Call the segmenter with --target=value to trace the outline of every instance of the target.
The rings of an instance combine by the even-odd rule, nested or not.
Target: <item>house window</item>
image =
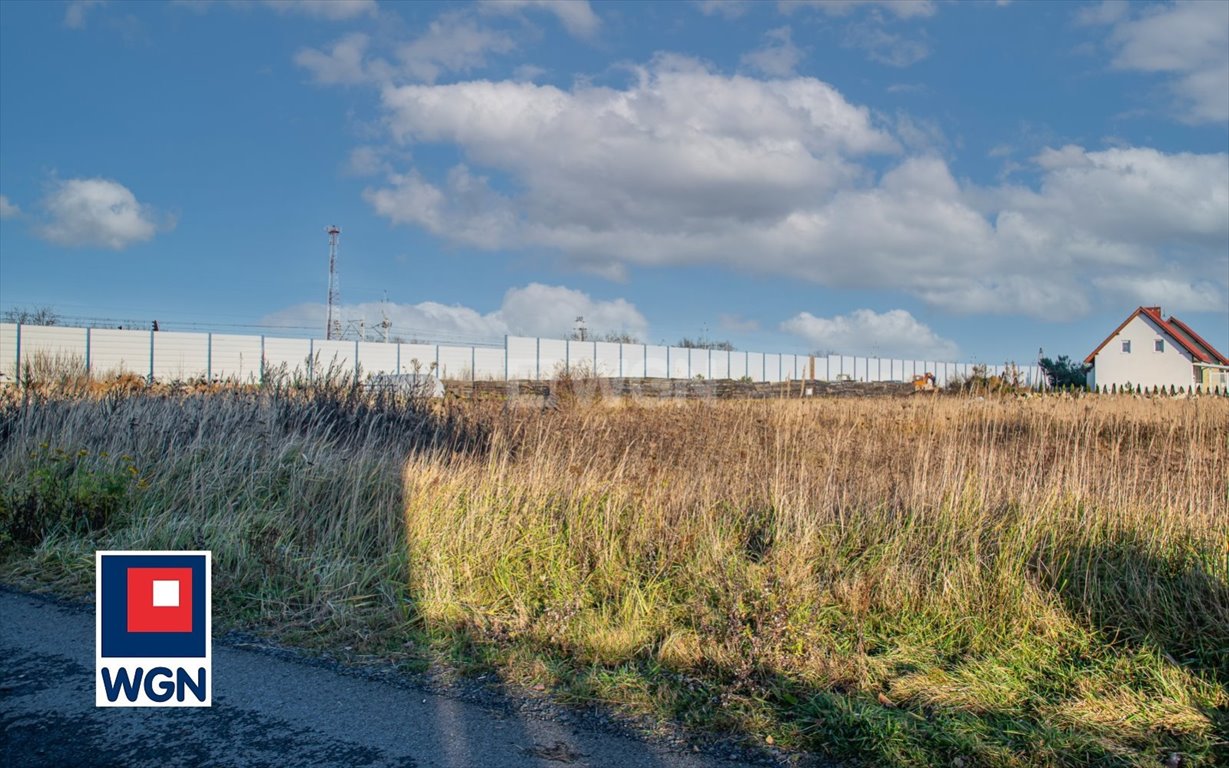
[[[1161,338],[1154,341],[1154,348],[1156,352],[1164,352],[1164,342]]]
[[[1122,343],[1122,353],[1131,353],[1131,340],[1124,340]]]

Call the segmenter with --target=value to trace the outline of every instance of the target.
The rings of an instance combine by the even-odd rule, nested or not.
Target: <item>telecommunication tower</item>
[[[341,231],[336,225],[331,225],[325,229],[329,237],[329,273],[326,330],[326,340],[339,339],[342,334],[338,306],[338,288],[336,272],[336,260],[339,238]]]

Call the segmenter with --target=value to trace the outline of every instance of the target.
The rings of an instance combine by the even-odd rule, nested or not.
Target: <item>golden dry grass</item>
[[[10,512],[35,495],[46,450],[86,451],[67,476],[87,466],[105,474],[109,456],[133,455],[146,488],[124,491],[124,511],[101,530],[51,530],[32,550],[9,546],[4,568],[10,579],[39,576],[87,589],[93,547],[210,547],[222,621],[263,624],[297,638],[403,657],[406,640],[461,668],[495,668],[514,683],[547,683],[558,695],[827,752],[873,765],[928,765],[960,759],[967,765],[1151,765],[1177,751],[1193,764],[1224,761],[1229,663],[1229,400],[1213,398],[934,398],[760,402],[570,402],[560,411],[478,404],[381,406],[325,389],[308,396],[289,391],[45,401],[3,410],[0,467]]]

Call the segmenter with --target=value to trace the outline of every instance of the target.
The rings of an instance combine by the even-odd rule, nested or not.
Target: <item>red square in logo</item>
[[[192,570],[188,568],[129,568],[127,572],[127,632],[192,632]]]

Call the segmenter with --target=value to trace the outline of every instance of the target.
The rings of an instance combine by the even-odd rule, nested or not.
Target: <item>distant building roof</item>
[[[1085,358],[1084,362],[1092,364],[1096,355],[1130,322],[1137,316],[1142,314],[1152,321],[1177,344],[1191,354],[1196,362],[1224,365],[1229,365],[1229,359],[1220,353],[1188,326],[1177,318],[1171,315],[1168,321],[1163,318],[1159,306],[1145,307],[1141,306],[1130,315]]]

